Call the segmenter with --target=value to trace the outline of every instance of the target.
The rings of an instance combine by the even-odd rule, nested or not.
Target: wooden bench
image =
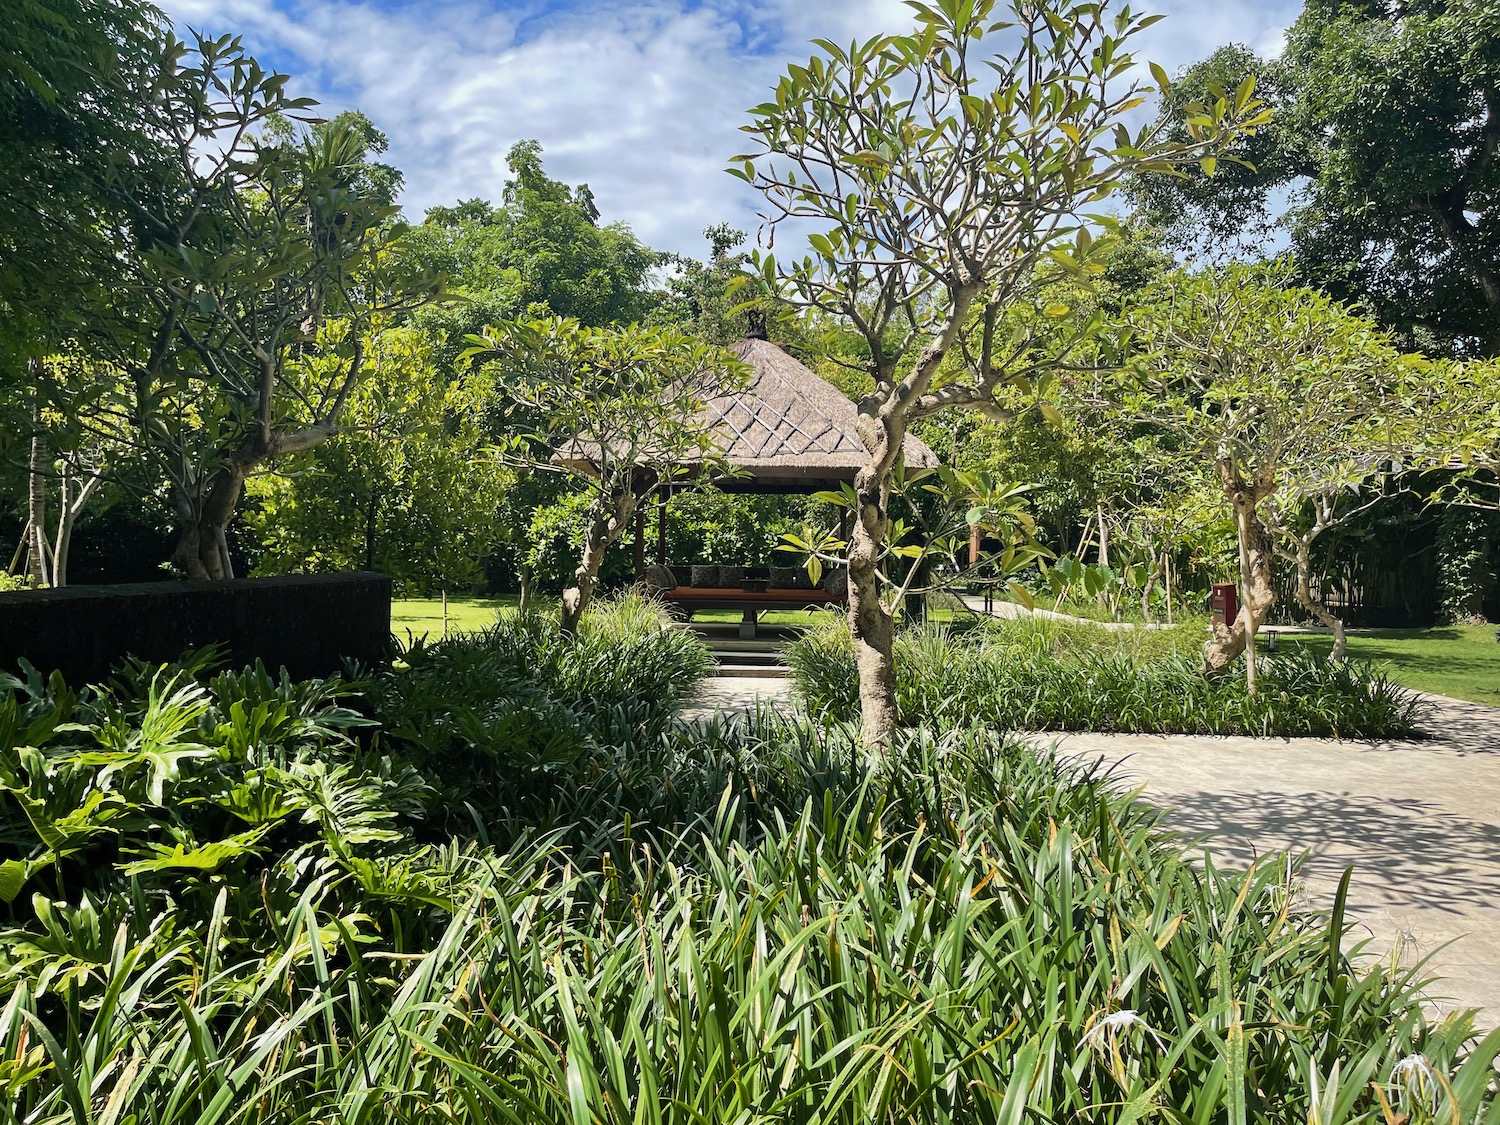
[[[772,588],[757,590],[729,587],[693,587],[679,586],[673,589],[656,591],[656,595],[668,604],[679,608],[689,615],[700,609],[740,609],[742,613],[739,634],[742,639],[755,639],[759,614],[771,610],[807,610],[845,606],[848,597],[819,588],[807,589]]]

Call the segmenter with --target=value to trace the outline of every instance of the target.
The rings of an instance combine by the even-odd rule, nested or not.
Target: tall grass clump
[[[442,789],[444,807],[460,819],[550,821],[549,808],[564,816],[589,801],[577,790],[592,777],[609,776],[656,745],[681,703],[708,671],[712,659],[704,645],[688,631],[673,629],[657,604],[632,596],[595,602],[577,636],[562,637],[553,614],[509,614],[488,629],[434,642],[418,640],[401,653],[395,667],[377,676],[366,691],[371,710],[383,720],[383,738]]]
[[[1250,697],[1241,676],[1205,676],[1186,639],[1172,631],[1109,630],[1080,623],[1004,622],[957,634],[933,625],[908,629],[897,641],[898,696],[903,715],[942,726],[980,724],[1008,730],[1053,730],[1357,738],[1407,737],[1415,734],[1424,712],[1420,698],[1369,666],[1352,662],[1333,664],[1303,653],[1260,657],[1259,693]],[[814,630],[789,648],[787,658],[799,697],[811,710],[846,721],[857,712],[857,679],[847,630],[830,625]]]

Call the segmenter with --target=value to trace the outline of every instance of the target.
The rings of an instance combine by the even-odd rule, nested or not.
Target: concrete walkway
[[[716,713],[739,714],[751,712],[762,702],[772,706],[784,707],[790,705],[791,691],[791,680],[784,677],[714,677],[706,680],[692,703],[682,709],[679,716],[688,721],[700,721],[710,718]]]
[[[1242,864],[1272,852],[1308,853],[1303,872],[1305,898],[1312,907],[1329,907],[1344,869],[1353,865],[1349,910],[1372,955],[1394,955],[1407,965],[1427,957],[1430,974],[1444,978],[1428,989],[1434,1010],[1481,1006],[1484,1024],[1500,1025],[1500,709],[1432,696],[1431,740],[1377,743],[1157,735],[1037,734],[1027,736],[1038,745],[1057,745],[1063,756],[1105,760],[1125,783],[1141,786],[1145,798],[1167,809],[1167,823],[1209,846],[1219,861]],[[788,680],[711,679],[686,718],[747,711],[762,702],[785,707],[790,697]]]
[[[1167,808],[1167,823],[1204,842],[1219,860],[1243,863],[1269,851],[1307,852],[1303,890],[1311,906],[1329,907],[1345,866],[1354,866],[1348,910],[1375,954],[1393,954],[1407,965],[1427,957],[1430,972],[1443,978],[1428,990],[1435,1010],[1482,1006],[1484,1024],[1500,1024],[1500,709],[1432,696],[1431,741],[1375,743],[1147,735],[1031,735],[1038,744],[1056,744],[1063,755],[1107,761],[1130,784],[1142,786],[1144,797]]]

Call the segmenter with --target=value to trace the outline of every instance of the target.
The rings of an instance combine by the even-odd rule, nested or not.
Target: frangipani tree
[[[1324,592],[1314,590],[1313,547],[1318,540],[1347,525],[1385,498],[1384,480],[1389,476],[1384,459],[1352,457],[1311,466],[1299,466],[1291,472],[1285,488],[1267,498],[1263,518],[1270,534],[1275,556],[1291,566],[1295,574],[1294,596],[1298,604],[1331,632],[1333,641],[1329,654],[1330,661],[1342,661],[1348,652],[1345,622],[1329,608]]]
[[[195,36],[191,46],[170,37],[160,51],[154,87],[140,97],[141,130],[154,144],[151,162],[124,162],[112,170],[110,185],[124,218],[113,232],[117,290],[73,334],[72,346],[118,372],[130,398],[123,407],[106,403],[97,426],[127,432],[134,454],[168,504],[178,533],[172,561],[189,578],[233,578],[226,534],[249,476],[280,458],[314,449],[336,436],[351,395],[367,372],[366,355],[373,334],[440,293],[440,279],[417,270],[403,254],[392,199],[394,171],[372,162],[385,140],[358,114],[342,114],[327,122],[294,123],[313,103],[287,94],[285,76],[266,72],[232,37]],[[54,405],[63,410],[93,410],[96,404],[65,396]]]
[[[861,437],[870,457],[854,483],[858,508],[848,548],[850,619],[859,671],[864,740],[873,754],[885,747],[897,721],[892,612],[882,601],[877,573],[888,530],[888,488],[909,427],[917,420],[954,407],[1006,418],[993,396],[999,387],[1055,368],[1067,343],[1038,350],[1030,334],[1002,331],[1006,310],[1037,299],[1062,276],[1084,277],[1091,265],[1091,229],[1111,225],[1088,211],[1130,175],[1200,163],[1210,171],[1232,136],[1263,122],[1251,81],[1195,111],[1188,140],[1169,143],[1150,125],[1132,132],[1126,118],[1152,91],[1128,46],[1153,21],[1125,7],[1062,0],[942,0],[913,4],[915,30],[848,45],[817,40],[820,55],[789,70],[744,128],[756,146],[729,169],[764,194],[766,224],[810,231],[806,258],[784,263],[762,254],[757,263],[763,281],[795,306],[851,324],[864,341],[871,389],[859,399]],[[1101,317],[1080,322],[1075,340],[1098,326]],[[1168,85],[1164,71],[1151,67],[1158,88]],[[973,347],[960,343],[973,324]]]
[[[663,489],[703,485],[728,471],[709,428],[702,423],[705,401],[743,386],[749,370],[725,350],[704,343],[674,328],[589,328],[565,317],[535,321],[502,323],[472,337],[463,356],[494,364],[497,399],[526,432],[515,440],[515,460],[534,469],[564,473],[588,494],[582,552],[574,582],[562,595],[561,630],[573,634],[594,593],[605,552],[625,532],[642,500]]]
[[[1185,456],[1198,458],[1212,473],[1237,529],[1241,607],[1235,622],[1218,626],[1204,653],[1207,668],[1219,671],[1248,649],[1247,678],[1254,689],[1254,636],[1275,601],[1273,525],[1284,523],[1286,507],[1298,499],[1376,475],[1382,462],[1408,447],[1427,400],[1426,360],[1400,354],[1382,329],[1318,291],[1289,286],[1286,268],[1236,267],[1171,277],[1130,312],[1136,356],[1123,397],[1127,412],[1174,435]]]

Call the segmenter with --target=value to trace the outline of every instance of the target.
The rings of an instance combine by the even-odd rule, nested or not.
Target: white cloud
[[[333,108],[360,107],[392,138],[390,159],[405,172],[407,215],[417,220],[426,207],[476,195],[495,200],[505,179],[504,153],[519,138],[539,139],[549,173],[568,182],[589,181],[606,220],[624,220],[651,246],[698,254],[703,227],[725,220],[754,231],[754,198],[746,186],[722,172],[725,159],[740,150],[746,108],[762,100],[788,62],[806,59],[814,35],[841,42],[908,25],[907,10],[900,0],[645,0],[552,0],[464,0],[374,4],[333,0],[169,0],[163,5],[180,25],[241,33],[264,62],[296,75],[294,87]],[[1158,7],[1171,17],[1148,30],[1140,52],[1173,70],[1232,40],[1272,48],[1293,13],[1288,0],[1275,5],[1245,1],[1164,0]]]

